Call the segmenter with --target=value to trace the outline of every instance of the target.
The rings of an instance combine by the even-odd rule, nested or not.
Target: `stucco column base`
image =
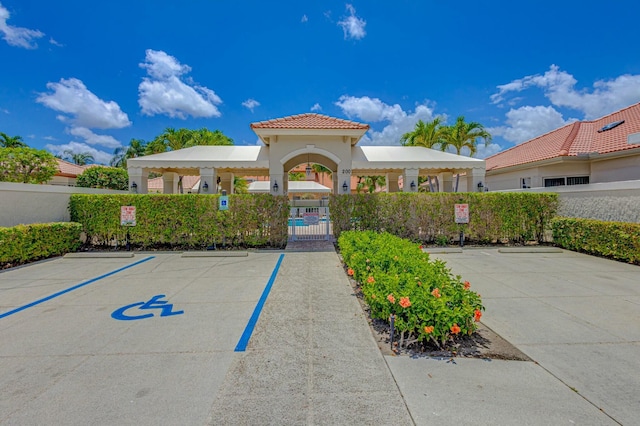
[[[270,185],[269,189],[271,194],[274,195],[283,195],[284,193],[285,184],[283,180],[283,174],[276,174],[270,176]],[[274,184],[277,183],[278,187],[277,192],[274,188]]]
[[[399,173],[387,173],[386,176],[386,191],[387,193],[392,192],[398,192],[400,191],[399,186],[398,179],[400,175]],[[417,186],[417,182],[416,180],[416,184]]]
[[[200,168],[200,187],[199,194],[213,194],[217,193],[216,169],[209,167],[204,168]],[[204,188],[206,182],[207,189]]]
[[[403,180],[403,192],[418,192],[418,186],[419,180],[418,182],[419,170],[417,169],[405,169]],[[415,184],[414,188],[411,187],[411,182],[414,182]]]
[[[444,172],[446,173],[441,173],[439,174],[440,186],[440,192],[453,192],[453,174],[449,172]]]
[[[136,168],[128,168],[129,180],[129,190],[131,193],[148,194],[148,170],[136,167]],[[133,188],[135,182],[135,191]]]

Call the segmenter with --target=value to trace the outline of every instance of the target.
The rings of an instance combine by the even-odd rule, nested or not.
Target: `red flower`
[[[375,282],[375,280],[373,276],[369,276],[367,279],[367,283],[371,284]]]
[[[438,298],[442,297],[441,296],[440,292],[438,288],[435,288],[431,293],[434,297]]]
[[[393,295],[394,294],[389,294],[387,297],[388,300],[393,304],[395,303],[395,299]]]
[[[400,306],[404,308],[407,308],[412,305],[411,304],[409,297],[401,297],[399,302]]]
[[[457,334],[461,331],[460,327],[456,324],[454,324],[450,329],[451,333],[453,334]]]
[[[480,321],[480,320],[482,316],[482,312],[478,309],[477,308],[474,312],[474,321],[476,322]]]
[[[433,333],[434,329],[434,326],[425,326],[424,329],[425,333],[429,334]]]
[[[468,281],[464,281],[464,288],[465,290],[469,290],[469,289],[471,285]]]
[[[354,274],[354,270],[351,268],[349,268],[347,272],[349,276],[353,276]]]

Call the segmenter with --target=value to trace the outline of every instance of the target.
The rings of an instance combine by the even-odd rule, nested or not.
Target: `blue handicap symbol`
[[[161,317],[184,314],[184,310],[177,311],[173,311],[173,304],[171,304],[165,300],[159,300],[167,296],[161,294],[152,297],[148,302],[138,302],[124,306],[115,310],[111,315],[113,319],[126,321],[143,319],[153,317],[155,313],[147,313],[136,315],[127,314],[126,311],[138,306],[138,310],[148,310],[159,309]]]

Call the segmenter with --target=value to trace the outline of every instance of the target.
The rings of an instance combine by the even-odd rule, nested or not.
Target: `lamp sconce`
[[[480,192],[484,192],[484,184],[481,182],[480,181],[477,185],[478,191]]]
[[[206,192],[207,192],[209,187],[207,182],[205,181],[203,185],[203,191]]]
[[[135,181],[133,182],[132,182],[131,186],[131,190],[133,193],[137,193],[137,185]]]
[[[278,191],[279,187],[277,181],[274,181],[273,188],[273,190],[276,194]]]
[[[348,190],[349,189],[347,184],[345,180],[342,186],[343,192],[345,192],[345,194]]]
[[[410,187],[413,192],[416,188],[416,186],[415,181],[411,181]]]

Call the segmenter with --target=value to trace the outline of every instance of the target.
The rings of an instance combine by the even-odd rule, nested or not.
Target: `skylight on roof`
[[[619,120],[621,121],[616,121],[608,124],[599,129],[598,132],[599,133],[610,130],[624,123],[625,121],[623,120]]]

